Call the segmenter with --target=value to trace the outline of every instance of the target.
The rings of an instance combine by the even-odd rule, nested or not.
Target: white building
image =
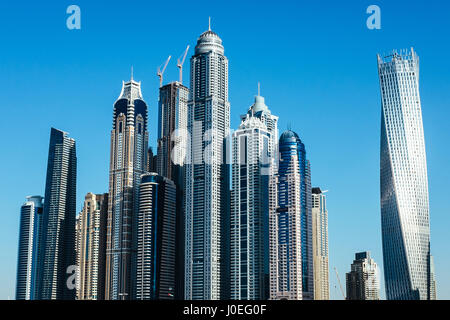
[[[385,58],[378,55],[378,66],[382,105],[380,162],[381,206],[383,249],[384,267],[387,299],[427,299],[435,294],[431,292],[431,266],[430,243],[429,210],[428,184],[425,146],[419,88],[419,58],[412,48],[399,53],[395,52]]]
[[[225,140],[229,134],[230,120],[230,105],[228,101],[228,60],[224,55],[224,49],[221,38],[214,32],[208,29],[198,39],[194,54],[191,58],[191,68],[190,95],[188,105],[188,130],[190,134],[186,161],[185,244],[185,299],[215,300],[228,297],[229,280],[229,271],[227,267],[229,260],[229,169],[226,163]]]
[[[256,96],[255,104],[251,106],[247,114],[241,117],[242,121],[238,130],[232,134],[232,180],[231,203],[231,263],[230,270],[231,298],[239,300],[261,300],[268,299],[269,285],[269,216],[269,181],[274,169],[274,163],[277,137],[277,117],[271,115],[261,96]],[[271,124],[269,130],[264,122]]]
[[[326,208],[326,199],[325,192],[322,192],[320,188],[312,188],[312,221],[313,243],[314,291],[314,300],[329,300],[329,269],[328,236],[328,212]]]

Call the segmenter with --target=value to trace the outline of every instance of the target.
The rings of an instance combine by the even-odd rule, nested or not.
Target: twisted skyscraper
[[[395,51],[390,55],[383,58],[378,55],[378,66],[382,104],[381,133],[380,174],[381,210],[384,268],[387,299],[429,299],[435,296],[430,249],[429,202],[426,158],[420,96],[419,91],[419,58],[412,48],[399,54]]]

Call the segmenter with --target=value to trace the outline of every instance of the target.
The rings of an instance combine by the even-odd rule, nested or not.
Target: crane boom
[[[336,275],[339,285],[341,293],[344,299],[345,299],[345,294],[340,280],[338,272],[335,266],[334,268]]]
[[[183,64],[184,64],[187,53],[190,46],[188,45],[184,52],[180,58],[178,58],[177,62],[177,66],[179,69],[179,82],[182,83],[182,72]]]
[[[168,64],[171,58],[170,54],[169,56],[165,62],[164,66],[163,67],[161,71],[161,67],[162,66],[158,67],[157,76],[159,77],[160,83],[160,87],[162,87],[163,79],[163,75]]]

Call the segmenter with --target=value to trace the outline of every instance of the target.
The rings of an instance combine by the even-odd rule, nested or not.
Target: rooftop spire
[[[133,80],[133,64],[131,67],[131,80]]]
[[[258,80],[258,96],[260,96],[260,83]]]
[[[209,17],[209,20],[208,31],[211,31],[211,17]]]

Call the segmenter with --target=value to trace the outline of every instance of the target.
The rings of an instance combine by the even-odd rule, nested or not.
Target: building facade
[[[176,258],[175,251],[179,249],[176,246],[176,187],[173,181],[154,173],[143,174],[140,186],[139,211],[137,218],[137,243],[136,266],[135,299],[141,300],[154,299],[174,299],[175,293]]]
[[[390,300],[428,299],[436,293],[431,293],[431,264],[428,183],[425,146],[419,88],[419,58],[412,48],[399,54],[395,51],[387,57],[378,56],[378,66],[382,105],[380,157],[380,193],[383,251],[386,297]]]
[[[328,242],[328,214],[326,206],[326,197],[320,188],[312,188],[312,219],[313,241],[313,262],[314,276],[313,274],[314,282],[314,300],[329,300],[329,265]]]
[[[187,109],[189,94],[189,88],[176,81],[163,86],[159,90],[158,142],[157,169],[158,174],[171,180],[175,183],[177,190],[177,201],[176,245],[177,249],[176,254],[176,266],[177,264],[175,295],[176,299],[184,299],[185,250],[184,245],[185,239],[184,200],[185,181],[184,168],[184,164],[186,157],[186,145],[188,136],[187,127],[187,120],[188,116]]]
[[[157,173],[172,180],[177,177],[177,167],[183,164],[186,156],[187,126],[187,107],[189,95],[189,88],[176,81],[163,86],[159,90],[159,102],[158,129]]]
[[[154,155],[152,147],[150,147],[148,148],[147,157],[147,172],[157,172],[157,155]]]
[[[28,196],[25,203],[21,206],[20,223],[19,236],[18,255],[16,289],[16,300],[35,300],[38,293],[37,291],[38,261],[42,231],[43,197],[39,196]]]
[[[75,230],[76,208],[76,182],[77,162],[75,140],[62,131],[51,127],[47,172],[42,222],[42,237],[39,267],[39,298],[44,300],[57,299],[71,300],[75,299],[76,290],[66,284],[68,273],[75,264]]]
[[[188,106],[188,131],[190,135],[186,160],[185,245],[185,299],[214,300],[229,297],[229,214],[229,167],[226,160],[225,140],[229,134],[230,120],[230,105],[228,101],[228,60],[225,56],[222,41],[217,34],[209,29],[199,36],[195,50],[195,54],[191,58],[191,69],[190,92]]]
[[[276,185],[276,201],[270,201],[273,206],[276,202],[275,208],[271,209],[269,214],[270,234],[270,299],[287,299],[291,300],[312,299],[313,295],[312,238],[312,230],[310,210],[311,209],[310,176],[309,162],[307,161],[305,147],[295,132],[288,130],[281,135],[279,142],[279,159],[278,174],[271,183]]]
[[[131,80],[123,84],[121,93],[114,105],[113,118],[113,126],[111,136],[110,171],[108,205],[106,267],[105,298],[113,300],[126,300],[131,298],[132,281],[136,278],[131,273],[134,258],[135,240],[133,231],[136,216],[138,211],[138,196],[140,176],[146,172],[147,164],[148,141],[147,122],[147,105],[143,99],[141,91],[141,83]]]
[[[270,131],[261,118],[265,113],[257,108],[264,106],[270,115],[262,97],[257,96],[255,103],[244,117],[238,130],[232,134],[232,172],[231,211],[230,221],[231,225],[230,253],[231,261],[230,269],[231,299],[242,300],[264,300],[269,298],[269,194],[270,190],[269,186],[270,178],[274,171],[274,161],[275,155],[274,134],[277,134],[276,125],[277,117],[271,117],[275,122]]]
[[[347,300],[379,300],[379,282],[377,265],[371,257],[369,252],[361,252],[355,254],[355,259],[351,266],[351,270],[346,276]]]
[[[77,295],[77,299],[82,300],[104,300],[105,286],[106,236],[106,230],[108,203],[108,194],[98,194],[88,193],[85,197],[84,206],[78,218],[79,231],[78,250],[78,255],[77,259],[79,268],[79,287]]]

